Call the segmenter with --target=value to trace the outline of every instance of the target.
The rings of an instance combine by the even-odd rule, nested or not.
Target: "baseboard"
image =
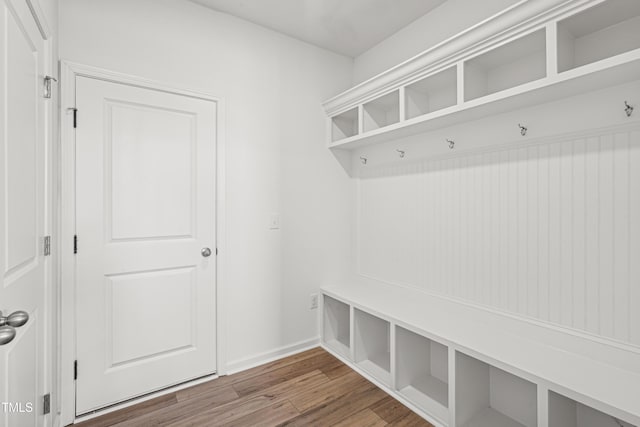
[[[249,369],[267,363],[305,351],[319,346],[320,341],[318,336],[313,339],[302,341],[253,356],[235,361],[227,362],[227,374],[229,375]]]

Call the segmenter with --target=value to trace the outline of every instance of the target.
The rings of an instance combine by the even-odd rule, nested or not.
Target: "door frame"
[[[226,257],[225,178],[226,153],[225,146],[225,104],[223,99],[209,94],[204,91],[175,87],[160,82],[139,77],[63,60],[60,64],[61,95],[60,112],[60,147],[58,184],[60,189],[58,201],[60,206],[59,239],[60,256],[59,261],[61,295],[57,302],[59,315],[56,321],[60,340],[58,348],[60,363],[58,367],[61,403],[60,408],[62,425],[73,423],[76,418],[75,409],[76,393],[74,374],[74,360],[76,360],[75,271],[75,258],[73,252],[73,236],[75,232],[75,133],[73,125],[73,112],[76,96],[76,77],[85,77],[203,99],[217,103],[216,114],[216,246],[218,253],[216,260],[216,376],[226,375],[226,345],[224,299],[224,293]],[[115,406],[115,408],[128,406],[129,401]],[[78,123],[82,123],[82,114],[78,113]],[[144,396],[130,402],[146,400]]]

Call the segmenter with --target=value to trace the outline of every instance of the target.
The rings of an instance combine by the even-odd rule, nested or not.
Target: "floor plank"
[[[337,399],[319,406],[284,424],[288,426],[306,426],[310,425],[319,426],[332,426],[343,420],[351,415],[367,408],[385,397],[386,393],[371,383],[363,379],[364,380],[351,390]]]
[[[207,408],[216,407],[235,400],[239,397],[235,391],[231,386],[226,386],[215,390],[208,394],[200,396],[199,398],[187,400],[140,416],[115,425],[119,427],[137,427],[141,425],[156,426],[166,426],[197,413],[207,410]]]
[[[414,413],[409,411],[409,413],[393,422],[388,424],[388,426],[393,427],[416,427],[429,426],[434,427],[423,419]]]
[[[283,401],[268,407],[239,418],[228,423],[222,424],[223,426],[228,427],[265,426],[263,427],[278,426],[284,422],[297,416],[299,413],[289,401]]]
[[[370,408],[380,417],[388,423],[392,423],[401,419],[413,412],[406,407],[401,403],[395,399],[388,395],[387,397]]]
[[[382,427],[388,424],[374,412],[370,409],[366,409],[359,412],[342,420],[342,421],[336,424],[335,427],[351,427],[355,426],[362,427]]]
[[[343,376],[327,382],[304,393],[297,393],[289,399],[293,405],[302,413],[320,406],[325,403],[333,401],[348,393],[352,388],[362,383],[362,377],[354,371],[352,371]]]
[[[208,426],[337,426],[341,427],[356,426],[382,427],[387,426],[432,427],[432,426],[320,347],[232,375],[227,376],[172,393],[77,424],[83,427],[129,427],[150,426],[185,427]]]
[[[327,352],[316,356],[293,363],[245,380],[233,382],[233,386],[237,393],[241,396],[247,395],[279,383],[281,383],[320,368],[328,363],[331,363],[335,358]]]
[[[171,406],[177,402],[176,395],[172,393],[167,395],[161,396],[138,404],[126,409],[113,412],[92,420],[76,424],[77,426],[84,427],[88,426],[97,427],[108,427],[144,415],[148,413],[152,413],[166,407]]]
[[[279,402],[287,400],[297,393],[303,393],[308,390],[313,389],[330,380],[319,371],[317,370],[310,373],[283,383],[275,385],[269,388],[251,395],[245,396],[220,406],[203,411],[186,418],[181,421],[171,425],[172,427],[195,426],[203,425],[211,422],[211,420],[216,420],[221,423],[231,421],[267,407]]]

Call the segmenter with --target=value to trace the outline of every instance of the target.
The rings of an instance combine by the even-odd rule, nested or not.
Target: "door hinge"
[[[50,402],[51,398],[50,393],[47,393],[43,398],[43,414],[45,415],[50,413]]]
[[[78,240],[77,235],[74,235],[73,240],[73,253],[76,254],[77,254],[78,250]]]
[[[78,376],[78,362],[76,359],[74,362],[74,380],[77,380]]]
[[[216,257],[218,254],[218,249],[216,246],[215,251]]]
[[[77,108],[72,108],[73,112],[73,128],[77,128]]]
[[[46,236],[45,235],[43,244],[44,248],[44,256],[50,256],[51,254],[51,236]]]

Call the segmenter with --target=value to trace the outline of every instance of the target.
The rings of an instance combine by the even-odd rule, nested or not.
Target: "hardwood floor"
[[[170,426],[174,427],[197,426],[369,426],[432,426],[407,408],[322,349],[316,348],[290,357],[163,396],[78,424],[83,427],[128,426]]]

